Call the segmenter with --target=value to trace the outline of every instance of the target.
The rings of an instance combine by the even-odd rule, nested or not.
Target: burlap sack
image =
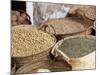
[[[91,29],[89,33],[89,29],[88,29],[90,25],[91,27],[91,23],[87,23],[84,19],[75,17],[68,17],[64,19],[55,19],[49,20],[45,22],[40,25],[40,29],[53,34],[58,38],[56,39],[60,39],[59,40],[67,36],[69,36],[81,34],[85,34],[86,35],[91,34]]]
[[[52,48],[56,42],[56,39],[54,35],[46,33],[46,34],[50,35],[51,38],[53,38],[52,42],[54,43],[52,45],[50,44],[50,46],[48,46],[49,47],[44,49],[43,48],[41,50],[36,50],[34,55],[34,52],[30,52],[30,54],[29,55],[25,55],[25,56],[13,56],[13,52],[15,54],[15,52],[12,50],[12,57],[16,63],[18,69],[21,66],[24,65],[25,63],[31,62],[31,61],[38,61],[38,60],[43,60],[43,59],[45,60],[45,59],[48,59],[50,54],[50,52]],[[33,26],[29,26],[27,25],[25,26],[25,25],[14,26],[12,29],[15,28],[15,29],[18,29],[18,28],[21,29],[21,26],[22,28],[25,28],[20,32],[21,35],[23,35],[23,34],[21,34],[21,32],[26,31],[27,33],[29,33],[29,32],[27,32],[28,30],[34,29],[34,27]],[[13,41],[14,39],[16,40],[17,39],[17,41],[21,41],[19,40],[21,38],[17,39],[17,38],[14,38],[12,37],[12,49],[14,48],[14,49],[18,49],[14,47],[17,47],[17,46],[13,45],[14,43],[17,43],[15,42],[13,43]],[[19,35],[20,37],[23,38],[23,41],[25,38],[29,36],[28,34],[24,36],[24,39],[23,36],[21,36]],[[30,46],[32,44],[28,45],[29,43],[23,42],[23,43],[26,43],[27,45],[25,45],[26,47],[25,48],[28,46]],[[34,38],[33,33],[29,35],[32,35]],[[31,41],[29,41],[27,38],[28,42],[30,42],[31,43]],[[12,31],[12,35],[14,35]],[[15,32],[16,34],[18,33]],[[40,38],[39,36],[38,38]],[[45,33],[45,32],[42,32]],[[44,37],[47,38],[47,37]],[[48,42],[46,41],[46,42]],[[49,43],[48,44],[49,45]],[[33,46],[35,46],[33,45]],[[36,29],[37,29],[37,28]],[[41,31],[41,30],[40,30]],[[16,36],[16,35],[15,35]],[[36,36],[36,35],[35,35]],[[36,37],[37,38],[37,37]],[[39,40],[39,39],[38,39]],[[46,44],[47,45],[47,44]],[[19,46],[18,46],[19,47]],[[24,47],[23,47],[24,48]],[[38,48],[38,47],[37,47]],[[24,51],[25,51],[25,50]],[[27,53],[27,52],[26,53]]]
[[[65,61],[72,65],[72,70],[78,70],[91,69],[95,69],[95,48],[96,50],[95,46],[96,42],[95,44],[95,36],[83,35],[76,35],[78,36],[73,36],[65,38],[58,42],[54,47],[51,53],[56,57],[58,57],[58,56],[62,58],[63,60],[67,60]],[[60,47],[65,40],[70,41],[68,40],[73,40],[74,39],[74,42],[69,43],[71,42],[68,43],[68,44],[62,46],[63,48],[61,51]],[[82,39],[87,39],[87,42],[89,43],[89,42],[93,44],[89,44],[83,42],[85,41],[82,41]],[[81,40],[77,41],[75,42],[76,39],[78,38],[81,38]],[[82,43],[80,43],[81,41]],[[84,54],[85,53],[87,54]]]
[[[72,5],[70,8],[69,12],[67,12],[71,15],[69,16],[77,16],[81,15],[91,20],[96,20],[96,6],[91,5],[93,6],[89,5]],[[81,10],[83,12],[78,12],[77,10]],[[83,14],[85,15],[82,15]]]

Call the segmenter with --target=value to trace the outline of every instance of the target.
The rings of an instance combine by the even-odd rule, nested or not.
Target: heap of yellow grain
[[[55,41],[55,39],[49,34],[37,29],[38,28],[36,28],[32,26],[24,25],[25,26],[21,25],[20,26],[16,26],[12,27],[12,47],[11,45],[12,52],[11,50],[12,57],[23,57],[32,55],[37,54],[43,51],[44,50],[45,50],[53,46]]]

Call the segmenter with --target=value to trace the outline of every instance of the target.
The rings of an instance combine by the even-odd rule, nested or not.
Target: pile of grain
[[[53,40],[55,40],[50,34],[43,32],[40,30],[39,30],[36,28],[32,26],[24,25],[26,26],[21,25],[20,26],[16,26],[12,27],[12,47],[11,45],[12,50],[11,55],[12,53],[12,57],[22,57],[29,56],[35,54],[37,54],[43,51],[44,50],[48,49],[48,48],[52,47],[55,41]]]
[[[96,48],[95,40],[86,38],[75,38],[71,39],[68,39],[64,40],[62,44],[60,45],[58,49],[60,49],[63,53],[67,54],[70,58],[77,58],[82,57],[92,52],[96,49],[95,46]]]

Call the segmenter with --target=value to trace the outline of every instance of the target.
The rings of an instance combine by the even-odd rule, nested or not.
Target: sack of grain
[[[72,5],[71,7],[70,5],[70,8],[69,12],[68,12],[70,16],[79,16],[80,14],[85,17],[91,20],[96,20],[96,6],[86,5]],[[83,12],[78,12],[77,10],[81,10]],[[82,15],[83,14],[85,15]]]
[[[49,60],[45,60],[34,62],[30,62],[26,64],[19,68],[16,72],[16,74],[29,74],[43,72],[55,72],[64,71],[68,71],[72,70],[71,64],[70,66],[66,61],[62,60],[56,60],[58,59],[52,60],[54,59],[47,59]]]
[[[57,37],[58,41],[59,40],[65,37],[66,36],[75,35],[80,34],[91,34],[89,32],[87,33],[88,27],[92,24],[87,24],[83,19],[75,17],[68,17],[64,19],[55,19],[49,20],[45,22],[40,25],[40,29],[53,34]]]
[[[51,54],[52,53],[55,57],[59,57],[58,56],[62,58],[62,59],[67,61],[68,63],[72,65],[72,70],[76,70],[91,69],[95,69],[95,55],[96,45],[96,41],[95,36],[85,35],[79,35],[75,36],[71,36],[63,39],[56,44],[52,50]]]
[[[33,60],[35,61],[44,59],[48,58],[50,53],[49,53],[53,46],[56,42],[56,40],[54,36],[50,34],[44,32],[40,30],[35,27],[26,25],[18,25],[20,26],[16,26],[12,27],[12,39],[11,44],[12,42],[11,49],[11,55],[12,57],[15,61],[17,65],[17,67],[19,67],[25,63],[29,62]]]
[[[68,13],[69,15],[67,16],[74,17],[78,17],[83,18],[85,22],[87,22],[88,25],[89,23],[92,27],[94,24],[95,19],[96,21],[96,6],[86,5],[73,5],[69,7],[71,8],[70,9]],[[92,31],[92,30],[91,29],[91,31]]]

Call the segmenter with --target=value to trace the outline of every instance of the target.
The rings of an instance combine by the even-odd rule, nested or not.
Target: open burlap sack
[[[70,5],[70,9],[68,13],[72,16],[76,16],[75,15],[77,16],[83,13],[84,13],[83,17],[84,16],[89,19],[92,20],[96,20],[96,6],[90,5],[72,5],[71,7]],[[81,10],[83,12],[77,12],[77,10]]]
[[[52,48],[56,42],[56,38],[51,34],[49,34],[40,30],[35,27],[28,25],[18,25],[20,26],[16,26],[12,27],[12,43],[11,50],[12,48],[11,53],[12,57],[16,63],[17,64],[17,68],[18,68],[28,62],[32,61],[36,61],[40,60],[47,59],[49,58],[50,52]]]
[[[95,38],[95,36],[85,35],[78,35],[76,36],[71,36],[63,39],[56,44],[53,49],[51,53],[57,58],[58,56],[61,57],[63,60],[67,60],[65,61],[72,65],[72,70],[80,70],[91,69],[95,69],[95,53],[96,45],[95,41],[96,43]],[[66,40],[66,44],[65,42]]]
[[[85,18],[71,17],[66,17],[68,18],[56,19],[49,20],[45,22],[40,25],[40,29],[53,34],[58,38],[56,39],[61,39],[67,36],[78,35],[79,34],[83,34],[88,35],[86,34],[91,34],[91,29],[89,27],[94,23],[88,23],[83,19]]]
[[[87,24],[91,24],[92,27],[94,24],[94,21],[96,21],[96,6],[90,5],[73,5],[69,7],[71,8],[70,9],[68,13],[70,14],[67,16],[74,17],[78,17],[83,18],[86,23],[87,21]],[[93,27],[91,30],[93,32],[94,31]],[[91,27],[90,26],[90,28],[91,28]]]

